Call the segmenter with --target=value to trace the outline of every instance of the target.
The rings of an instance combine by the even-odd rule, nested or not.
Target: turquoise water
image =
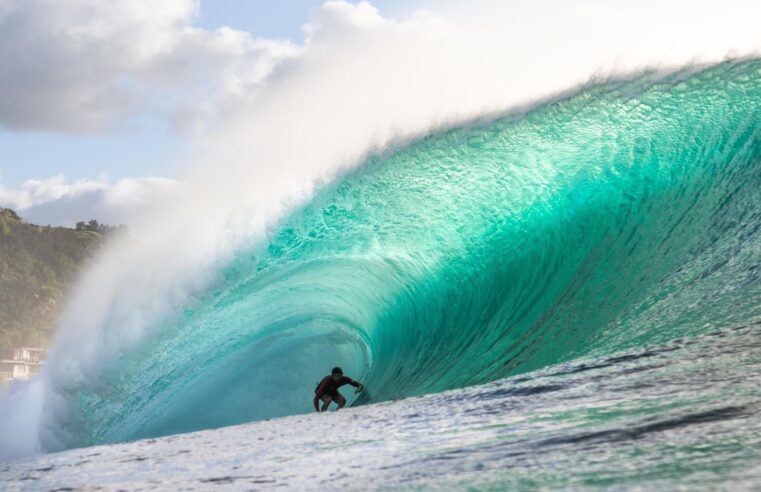
[[[757,490],[761,479],[761,353],[758,348],[761,324],[715,331],[711,333],[596,358],[583,358],[478,386],[319,414],[310,413],[222,428],[124,443],[76,449],[0,463],[0,480],[6,490],[271,490],[277,487],[293,490],[654,490],[716,491]]]
[[[761,60],[749,60],[665,75],[650,74],[593,86],[533,110],[433,135],[371,159],[323,190],[280,223],[268,243],[238,252],[211,289],[98,378],[63,387],[69,411],[58,416],[51,442],[70,447],[152,437],[311,412],[314,384],[336,364],[370,389],[351,403],[361,405],[473,386],[584,358],[599,358],[754,323],[761,315]]]

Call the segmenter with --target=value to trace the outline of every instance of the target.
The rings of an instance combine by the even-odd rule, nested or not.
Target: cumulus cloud
[[[210,31],[192,27],[192,21],[198,13],[199,3],[193,0],[114,0],[107,2],[92,0],[0,0],[0,125],[17,130],[47,130],[76,133],[108,130],[145,110],[158,112],[182,131],[195,131],[214,122],[226,108],[235,106],[238,99],[250,95],[278,61],[297,53],[297,48],[285,42],[254,39],[247,33],[227,28]]]
[[[178,182],[172,179],[152,177],[148,178],[124,178],[112,184],[104,180],[79,180],[72,182],[67,181],[64,176],[60,175],[43,180],[27,180],[19,190],[5,190],[0,184],[0,206],[14,209],[27,221],[42,225],[55,225],[72,226],[78,221],[94,219],[102,223],[115,225],[132,223],[155,207],[163,200],[168,199],[172,192],[179,188]]]

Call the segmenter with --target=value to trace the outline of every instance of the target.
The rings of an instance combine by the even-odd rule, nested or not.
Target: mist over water
[[[712,12],[695,9],[703,22],[680,25],[693,44],[682,47],[676,34],[658,30],[641,46],[637,31],[620,25],[620,36],[592,51],[593,38],[564,36],[584,29],[582,25],[548,34],[553,42],[528,46],[519,43],[522,32],[473,31],[442,18],[422,14],[401,22],[385,19],[369,6],[338,3],[328,4],[314,16],[302,55],[277,67],[249,106],[229,123],[157,213],[99,259],[82,281],[63,319],[48,368],[38,383],[0,403],[4,455],[112,442],[222,426],[310,411],[313,384],[334,364],[365,380],[371,391],[356,401],[358,405],[479,384],[593,354],[602,355],[758,320],[759,198],[761,68],[754,58],[673,69],[688,62],[716,60],[734,48],[750,56],[761,42],[742,25],[717,42],[710,30]],[[701,28],[714,43],[709,51],[696,41]],[[737,8],[752,14],[758,7],[738,1]],[[591,25],[606,25],[604,9]],[[679,13],[673,5],[664,9],[664,17]],[[573,55],[575,63],[551,63]]]

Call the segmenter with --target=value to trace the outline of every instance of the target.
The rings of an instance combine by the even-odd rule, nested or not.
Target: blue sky
[[[173,176],[189,153],[188,143],[170,131],[162,123],[154,120],[141,122],[140,126],[131,131],[85,135],[70,135],[54,132],[30,132],[6,130],[0,131],[0,183],[6,188],[16,189],[29,179],[43,179],[62,174],[70,180],[83,179],[104,179],[111,181],[124,177],[149,176]]]
[[[246,31],[257,37],[274,38],[286,38],[296,42],[302,39],[301,26],[309,20],[310,12],[324,3],[325,0],[201,0],[201,15],[195,24],[208,29],[212,29],[224,26]],[[370,2],[379,9],[382,14],[393,17],[407,12],[424,3],[420,1],[410,0],[374,0]]]
[[[58,131],[14,130],[0,126],[0,188],[16,189],[29,179],[40,180],[62,174],[69,180],[86,179],[104,179],[111,182],[126,177],[153,176],[175,176],[192,151],[187,140],[177,135],[164,121],[152,116],[141,116],[136,122],[116,131],[76,134]],[[248,32],[255,38],[286,39],[297,44],[303,41],[302,27],[309,19],[310,13],[322,4],[322,0],[202,0],[200,16],[193,21],[195,26],[210,30],[225,26]],[[413,2],[397,0],[383,0],[371,2],[386,15],[394,15],[410,9]]]
[[[297,43],[302,37],[301,25],[307,22],[311,11],[323,3],[318,0],[289,0],[285,1],[269,0],[207,0],[201,2],[201,14],[195,24],[208,29],[213,29],[224,26],[249,32],[255,37],[276,38],[287,38]]]

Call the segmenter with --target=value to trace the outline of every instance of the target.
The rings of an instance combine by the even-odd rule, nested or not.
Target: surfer
[[[357,392],[362,391],[364,386],[350,378],[343,375],[343,371],[339,366],[332,369],[331,375],[325,377],[318,385],[315,391],[314,405],[317,412],[326,411],[332,401],[336,401],[339,409],[344,407],[346,403],[346,399],[338,392],[338,388],[346,384],[349,384],[357,388]],[[322,410],[319,409],[319,400],[323,401]]]

